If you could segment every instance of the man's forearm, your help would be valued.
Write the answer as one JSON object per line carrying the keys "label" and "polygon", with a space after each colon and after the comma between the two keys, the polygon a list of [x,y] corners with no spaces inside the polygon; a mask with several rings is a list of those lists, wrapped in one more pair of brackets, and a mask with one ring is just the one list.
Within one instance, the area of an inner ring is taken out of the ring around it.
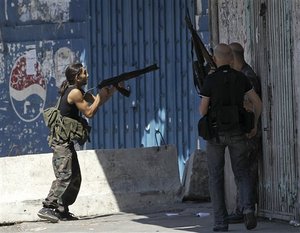
{"label": "man's forearm", "polygon": [[93,103],[89,106],[89,110],[88,111],[85,115],[86,115],[86,117],[90,118],[94,116],[98,110],[98,109],[101,104],[101,98],[99,94],[95,97],[95,98]]}
{"label": "man's forearm", "polygon": [[262,110],[262,105],[260,101],[254,105],[255,122],[255,126],[257,126]]}

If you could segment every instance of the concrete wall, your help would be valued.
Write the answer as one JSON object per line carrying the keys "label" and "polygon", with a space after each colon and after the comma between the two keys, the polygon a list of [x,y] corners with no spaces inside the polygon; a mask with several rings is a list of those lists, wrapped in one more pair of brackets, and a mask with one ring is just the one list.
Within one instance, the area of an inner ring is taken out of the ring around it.
{"label": "concrete wall", "polygon": [[247,0],[238,1],[232,0],[219,0],[218,3],[218,12],[219,20],[218,24],[219,36],[219,42],[226,43],[239,42],[244,46],[245,50],[245,58],[248,63],[252,65],[251,48],[252,43],[251,38],[251,26],[252,24],[250,16],[250,2]]}
{"label": "concrete wall", "polygon": [[[294,38],[293,49],[294,53],[293,66],[293,75],[294,77],[298,77],[300,73],[300,65],[299,67],[300,61],[300,32],[299,28],[300,22],[300,2],[298,1],[293,1],[292,10],[293,17],[292,26],[293,30],[292,31],[292,37]],[[295,113],[296,128],[300,130],[300,102],[296,100]],[[295,78],[295,83],[294,87],[295,99],[299,100],[300,98],[300,82],[299,78]],[[296,148],[296,152],[298,155],[297,159],[295,163],[299,166],[296,167],[298,168],[296,173],[300,175],[300,158],[299,154],[300,148],[300,143],[297,143]],[[300,221],[300,193],[298,190],[297,201],[297,207],[298,207],[295,212],[297,220]],[[297,135],[296,142],[300,142],[300,135],[298,132]],[[300,187],[300,179],[298,178],[297,186]]]}
{"label": "concrete wall", "polygon": [[[70,211],[79,216],[85,216],[107,214],[123,211],[132,211],[151,206],[162,205],[180,201],[178,194],[181,188],[178,170],[178,159],[176,147],[171,145],[160,147],[157,151],[157,147],[130,149],[108,150],[92,150],[78,151],[78,155],[82,176],[82,185],[76,202],[70,207]],[[8,222],[31,221],[39,220],[36,214],[42,206],[41,203],[48,193],[51,183],[54,178],[51,161],[52,157],[52,153],[45,154],[0,158],[0,188],[1,192],[0,207],[0,223]]]}

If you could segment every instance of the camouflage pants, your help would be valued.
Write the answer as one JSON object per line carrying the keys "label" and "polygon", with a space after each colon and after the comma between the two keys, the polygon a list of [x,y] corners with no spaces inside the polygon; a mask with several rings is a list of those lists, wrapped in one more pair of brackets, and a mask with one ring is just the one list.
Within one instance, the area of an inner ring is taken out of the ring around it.
{"label": "camouflage pants", "polygon": [[73,143],[62,143],[56,142],[52,144],[53,154],[52,163],[56,179],[52,183],[49,193],[46,199],[44,200],[43,205],[45,207],[57,209],[61,212],[69,211],[68,206],[74,203],[77,197],[80,188],[81,182],[81,174],[76,151]]}
{"label": "camouflage pants", "polygon": [[[258,162],[259,160],[262,156],[262,140],[261,136],[257,136],[253,138],[248,140],[247,141],[247,146],[249,151],[248,155],[249,161],[249,174],[251,181],[254,195],[253,196],[254,199],[252,200],[253,206],[253,210],[255,210],[255,204],[258,203]],[[239,198],[239,188],[237,185],[236,209],[236,213],[237,213],[241,214],[242,212],[241,206]]]}

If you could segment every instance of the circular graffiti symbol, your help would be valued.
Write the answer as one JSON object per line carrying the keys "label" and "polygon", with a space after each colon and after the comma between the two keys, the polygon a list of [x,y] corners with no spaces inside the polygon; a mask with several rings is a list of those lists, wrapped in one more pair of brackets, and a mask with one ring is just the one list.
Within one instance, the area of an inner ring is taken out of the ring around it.
{"label": "circular graffiti symbol", "polygon": [[[9,88],[12,105],[14,110],[20,119],[24,121],[29,122],[33,121],[37,119],[41,113],[45,103],[46,95],[46,82],[41,70],[40,64],[35,60],[34,61],[30,60],[25,56],[22,56],[17,59],[11,71]],[[32,67],[28,66],[31,65]]]}

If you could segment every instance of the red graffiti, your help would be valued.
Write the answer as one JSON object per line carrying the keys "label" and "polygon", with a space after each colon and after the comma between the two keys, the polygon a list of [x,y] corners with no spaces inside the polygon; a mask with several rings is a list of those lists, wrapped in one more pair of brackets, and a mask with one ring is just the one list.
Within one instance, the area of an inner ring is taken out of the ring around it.
{"label": "red graffiti", "polygon": [[45,89],[46,85],[45,79],[44,79],[42,75],[41,68],[38,62],[34,63],[34,67],[36,74],[34,75],[28,75],[26,71],[26,57],[22,56],[17,61],[12,71],[11,78],[11,87],[17,90],[22,90],[33,84],[37,84],[41,86]]}

